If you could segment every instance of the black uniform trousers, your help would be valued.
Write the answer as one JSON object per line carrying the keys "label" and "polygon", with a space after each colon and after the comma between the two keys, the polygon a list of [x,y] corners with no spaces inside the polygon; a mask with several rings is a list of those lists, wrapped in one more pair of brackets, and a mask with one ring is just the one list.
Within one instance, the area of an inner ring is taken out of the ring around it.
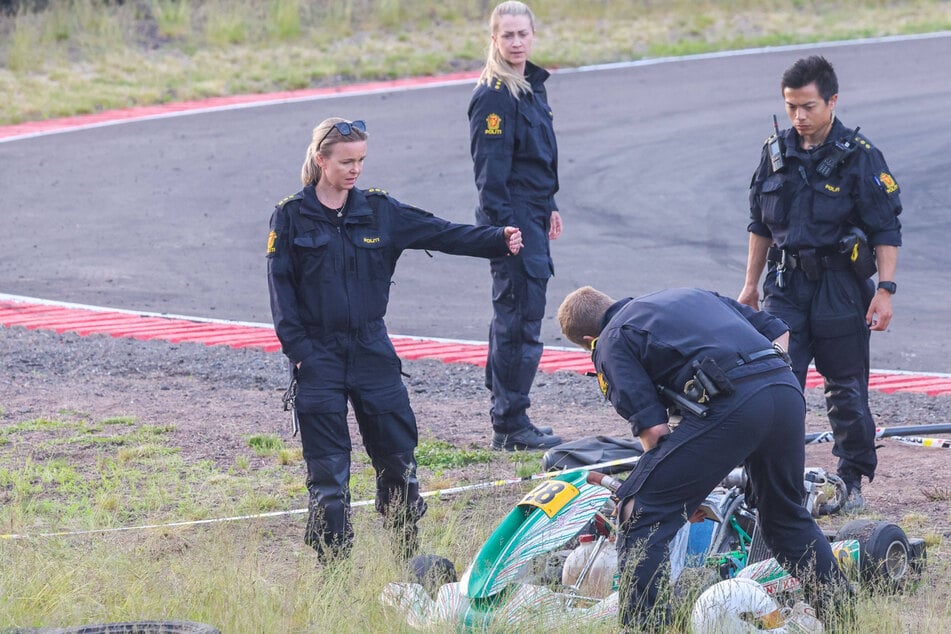
{"label": "black uniform trousers", "polygon": [[789,352],[793,371],[804,388],[809,364],[814,358],[817,371],[823,376],[828,417],[834,438],[833,454],[839,458],[837,472],[846,482],[856,483],[863,474],[871,481],[874,477],[877,461],[875,446],[875,424],[869,408],[868,397],[870,331],[865,316],[874,291],[870,280],[861,280],[849,269],[823,269],[818,280],[809,280],[802,270],[796,269],[784,272],[784,288],[779,288],[776,283],[775,264],[771,264],[764,282],[764,310],[784,320],[790,328]]}
{"label": "black uniform trousers", "polygon": [[744,463],[748,469],[763,538],[782,566],[807,584],[812,580],[836,585],[843,581],[827,539],[804,507],[804,430],[805,400],[793,374],[784,368],[735,380],[735,395],[714,400],[705,419],[686,414],[673,432],[642,457],[618,493],[622,500],[622,509],[633,496],[631,515],[621,523],[619,539],[620,605],[623,624],[651,628],[669,621],[669,604],[655,611],[665,573],[669,542],[706,497],[732,469]]}
{"label": "black uniform trousers", "polygon": [[508,257],[491,260],[493,304],[493,316],[490,326],[489,342],[485,376],[486,387],[492,392],[491,416],[494,430],[500,433],[514,433],[531,425],[526,409],[530,406],[529,392],[533,383],[544,348],[540,338],[542,321],[545,311],[548,279],[530,276],[520,258]]}
{"label": "black uniform trousers", "polygon": [[416,422],[400,372],[401,363],[380,320],[357,332],[324,336],[315,342],[315,352],[303,361],[298,371],[298,391],[296,400],[310,499],[310,513],[305,540],[321,554],[329,554],[328,547],[348,552],[352,544],[353,534],[350,519],[350,495],[349,488],[351,441],[347,420],[347,400],[352,405],[363,441],[376,473],[376,508],[393,527],[404,532],[405,539],[415,540],[415,523],[425,512],[426,504],[420,496],[414,451],[418,441]]}

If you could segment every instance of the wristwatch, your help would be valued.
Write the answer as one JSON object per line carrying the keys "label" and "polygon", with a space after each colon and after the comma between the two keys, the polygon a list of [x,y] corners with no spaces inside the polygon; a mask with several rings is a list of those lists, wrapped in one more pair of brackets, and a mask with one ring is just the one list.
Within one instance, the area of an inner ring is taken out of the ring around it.
{"label": "wristwatch", "polygon": [[897,283],[890,281],[879,281],[877,287],[878,289],[882,289],[886,291],[890,294],[895,294],[897,290]]}

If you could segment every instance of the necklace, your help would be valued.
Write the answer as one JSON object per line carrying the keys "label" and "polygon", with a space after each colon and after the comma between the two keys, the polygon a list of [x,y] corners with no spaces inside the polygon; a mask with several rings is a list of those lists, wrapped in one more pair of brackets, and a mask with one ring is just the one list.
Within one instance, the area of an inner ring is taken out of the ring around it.
{"label": "necklace", "polygon": [[334,212],[337,218],[342,218],[343,214],[343,210],[346,205],[346,198],[340,206],[335,208],[325,204],[317,199],[323,207],[329,211]]}
{"label": "necklace", "polygon": [[329,211],[335,212],[336,218],[342,218],[343,214],[343,210],[346,205],[349,196],[345,196],[343,201],[339,207],[334,207],[325,203],[317,193],[316,186],[315,188],[315,195],[317,195],[317,199],[320,204]]}

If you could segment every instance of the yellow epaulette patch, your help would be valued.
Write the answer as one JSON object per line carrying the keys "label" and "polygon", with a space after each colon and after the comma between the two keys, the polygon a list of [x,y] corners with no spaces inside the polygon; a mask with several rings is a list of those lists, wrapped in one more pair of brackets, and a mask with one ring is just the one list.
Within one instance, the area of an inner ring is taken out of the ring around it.
{"label": "yellow epaulette patch", "polygon": [[292,194],[288,196],[287,196],[281,200],[276,204],[276,207],[281,207],[291,200],[297,198],[299,194]]}
{"label": "yellow epaulette patch", "polygon": [[874,147],[868,139],[860,133],[855,136],[855,142],[866,151],[870,151]]}
{"label": "yellow epaulette patch", "polygon": [[365,190],[369,194],[373,194],[386,196],[388,193],[387,191],[381,188],[372,187]]}

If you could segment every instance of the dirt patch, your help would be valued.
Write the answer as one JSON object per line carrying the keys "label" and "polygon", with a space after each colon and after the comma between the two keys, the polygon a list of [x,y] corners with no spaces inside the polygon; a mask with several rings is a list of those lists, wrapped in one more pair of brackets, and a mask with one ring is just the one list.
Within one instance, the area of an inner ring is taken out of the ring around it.
{"label": "dirt patch", "polygon": [[[174,426],[171,441],[191,460],[214,460],[223,470],[234,464],[236,455],[247,455],[247,436],[264,433],[280,435],[290,447],[298,443],[290,437],[289,416],[281,410],[281,393],[286,386],[287,368],[283,355],[255,350],[115,338],[99,335],[91,337],[0,327],[0,355],[4,366],[0,381],[0,427],[38,418],[56,419],[73,412],[95,421],[118,416],[134,417],[141,424]],[[864,487],[869,516],[901,523],[912,536],[951,539],[951,450],[908,446],[890,438],[880,441],[878,474],[874,482]],[[406,361],[403,368],[411,376],[406,379],[422,438],[443,440],[461,447],[487,447],[492,436],[488,418],[488,395],[482,384],[481,367],[444,364],[437,361]],[[628,437],[629,428],[602,399],[594,380],[573,372],[539,373],[533,392],[531,413],[536,424],[551,425],[566,441],[597,434]],[[878,426],[951,423],[951,397],[873,392],[872,407]],[[819,432],[828,429],[821,389],[808,390],[807,432]],[[836,470],[830,444],[807,446],[807,466]],[[498,453],[492,465],[494,479],[514,477],[514,467],[505,454]],[[72,461],[94,460],[95,447],[68,446]],[[846,519],[834,516],[822,520],[827,527],[841,525]],[[420,474],[424,490],[432,488],[423,469]],[[355,426],[351,430],[356,448],[361,448]],[[37,453],[33,459],[51,458]]]}

